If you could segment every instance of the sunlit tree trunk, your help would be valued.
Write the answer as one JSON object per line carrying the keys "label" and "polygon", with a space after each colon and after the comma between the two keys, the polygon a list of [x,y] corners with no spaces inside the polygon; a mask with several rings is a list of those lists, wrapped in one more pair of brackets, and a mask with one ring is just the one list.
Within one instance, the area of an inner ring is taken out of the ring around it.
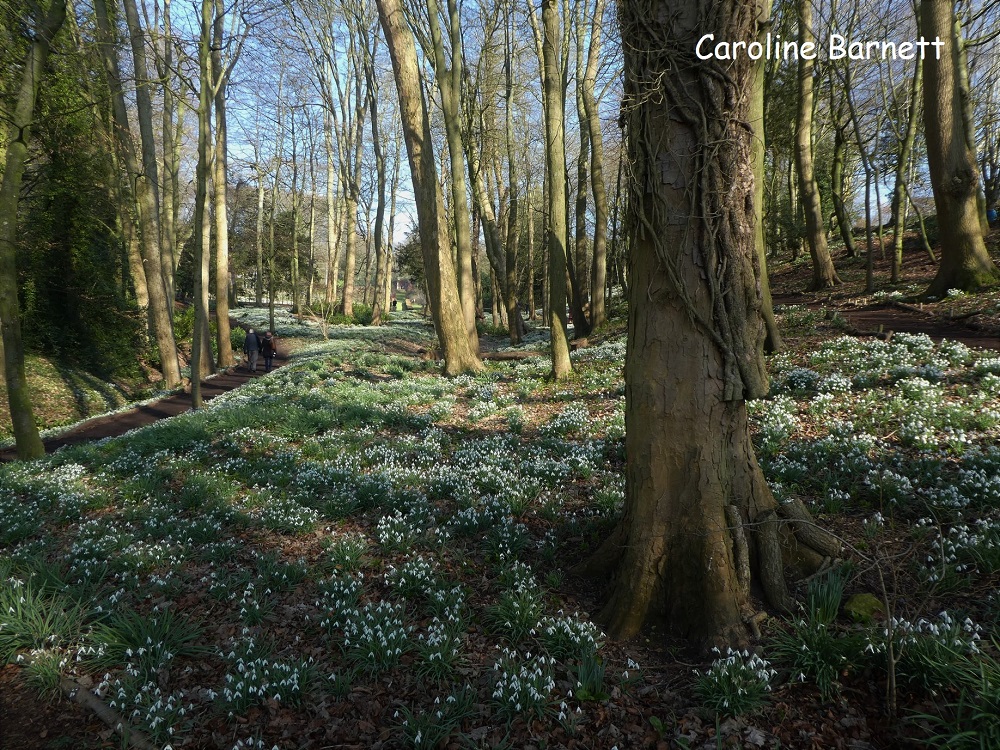
{"label": "sunlit tree trunk", "polygon": [[228,82],[228,71],[223,66],[222,51],[224,43],[225,0],[215,0],[212,53],[212,70],[214,81],[215,149],[213,167],[213,199],[216,260],[215,264],[216,276],[215,296],[217,331],[217,363],[219,368],[228,368],[234,364],[229,316],[230,282],[228,204],[227,206],[228,166],[227,150],[228,140],[226,105],[226,97]]}
{"label": "sunlit tree trunk", "polygon": [[109,20],[106,0],[95,0],[95,13],[99,30],[104,43],[100,45],[111,92],[115,136],[128,173],[136,194],[143,261],[149,295],[149,319],[152,333],[157,343],[161,366],[166,386],[171,389],[181,383],[180,369],[172,325],[172,301],[167,298],[162,270],[162,259],[159,246],[159,235],[156,222],[157,208],[151,181],[142,177],[143,170],[136,153],[135,143],[130,129],[117,53],[117,43]]}
{"label": "sunlit tree trunk", "polygon": [[384,239],[384,231],[387,181],[386,162],[380,129],[378,101],[379,85],[375,72],[374,61],[376,50],[373,43],[373,48],[366,54],[364,62],[365,74],[368,80],[369,100],[369,109],[373,149],[376,167],[376,210],[373,233],[376,268],[372,308],[372,325],[382,325],[384,316],[387,311],[386,278],[391,261]]}
{"label": "sunlit tree trunk", "polygon": [[43,19],[39,19],[23,68],[13,107],[8,110],[10,116],[4,170],[0,184],[0,341],[10,414],[18,458],[31,459],[44,455],[44,450],[35,421],[25,372],[17,282],[16,258],[17,217],[20,190],[28,154],[28,145],[35,106],[52,41],[64,23],[66,16],[66,0],[53,0]]}
{"label": "sunlit tree trunk", "polygon": [[[833,265],[826,239],[819,188],[814,175],[812,133],[813,105],[813,80],[814,62],[801,56],[798,61],[798,112],[796,128],[795,151],[796,164],[799,180],[799,193],[805,215],[806,239],[809,246],[813,265],[813,275],[810,290],[821,290],[841,283]],[[799,20],[799,46],[809,43],[815,44],[812,15],[812,0],[797,0]]]}
{"label": "sunlit tree trunk", "polygon": [[559,12],[556,0],[542,0],[543,49],[542,70],[543,100],[546,140],[546,177],[548,185],[548,219],[547,244],[549,255],[549,288],[548,303],[551,338],[552,378],[558,380],[568,377],[572,370],[566,331],[566,291],[567,255],[566,248],[567,226],[563,87],[561,82],[560,55],[561,38]]}
{"label": "sunlit tree trunk", "polygon": [[209,287],[211,224],[208,209],[208,185],[211,167],[211,153],[212,83],[213,79],[211,45],[214,0],[201,0],[201,29],[198,54],[199,66],[198,134],[195,205],[194,300],[195,309],[191,366],[191,391],[193,408],[197,409],[202,407],[201,378],[213,370],[209,337]]}
{"label": "sunlit tree trunk", "polygon": [[439,21],[439,7],[436,0],[427,0],[427,8],[430,25],[432,61],[435,71],[435,82],[440,93],[440,102],[450,160],[451,210],[457,254],[458,285],[463,317],[471,347],[478,352],[478,336],[475,323],[475,292],[472,268],[472,253],[470,219],[465,178],[464,147],[461,122],[462,50],[462,33],[457,0],[447,0],[449,27],[447,51]]}
{"label": "sunlit tree trunk", "polygon": [[430,127],[413,36],[407,23],[399,0],[376,0],[380,21],[389,48],[400,106],[400,111],[414,192],[427,284],[428,300],[445,361],[445,373],[451,375],[482,370],[482,363],[470,346],[458,296],[456,275],[446,231],[443,225],[443,201],[437,177]]}
{"label": "sunlit tree trunk", "polygon": [[606,188],[603,169],[604,157],[603,137],[599,110],[594,93],[600,60],[601,44],[601,33],[605,9],[605,0],[596,0],[590,27],[590,42],[587,63],[581,89],[585,113],[588,123],[591,157],[590,174],[594,203],[594,230],[590,293],[590,323],[592,328],[599,328],[606,320],[606,308],[605,289],[607,282],[607,232],[608,212]]}
{"label": "sunlit tree trunk", "polygon": [[162,271],[167,298],[172,302],[175,298],[175,287],[174,280],[178,255],[177,244],[177,215],[179,207],[179,178],[180,158],[178,145],[181,117],[175,123],[176,97],[171,86],[174,74],[171,0],[164,0],[162,56],[158,58],[158,72],[161,79],[163,95],[162,108],[162,158],[160,203],[161,213],[160,227],[161,233],[161,246],[160,251]]}
{"label": "sunlit tree trunk", "polygon": [[924,91],[924,121],[928,163],[937,214],[941,251],[940,268],[925,294],[943,298],[951,288],[971,291],[1000,282],[1000,273],[988,255],[984,244],[977,199],[979,188],[978,169],[966,138],[959,87],[959,52],[954,35],[954,11],[951,3],[937,0],[922,0],[920,8],[921,31],[925,38],[938,38],[944,43],[940,50],[940,60],[932,53],[923,59]]}
{"label": "sunlit tree trunk", "polygon": [[[151,93],[152,83],[148,74],[146,54],[146,36],[140,22],[136,0],[122,0],[122,4],[130,41],[135,77],[135,92],[136,112],[139,129],[143,173],[139,179],[148,182],[156,212],[149,222],[149,227],[156,230],[158,241],[161,236],[160,220],[161,214],[156,143],[153,127],[153,115]],[[161,273],[168,301],[172,302],[172,259],[169,248],[164,248],[161,242],[159,252],[162,268]]]}

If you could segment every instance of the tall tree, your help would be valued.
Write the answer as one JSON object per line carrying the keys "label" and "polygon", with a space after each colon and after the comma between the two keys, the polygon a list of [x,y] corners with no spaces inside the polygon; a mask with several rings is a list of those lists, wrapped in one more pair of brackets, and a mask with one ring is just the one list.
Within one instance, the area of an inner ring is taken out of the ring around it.
{"label": "tall tree", "polygon": [[937,273],[926,292],[928,296],[942,297],[952,288],[971,291],[1000,282],[1000,271],[987,254],[981,230],[978,201],[979,177],[976,161],[967,141],[963,118],[959,79],[960,51],[954,35],[955,22],[953,3],[942,0],[922,0],[920,7],[920,27],[924,38],[936,38],[943,43],[938,54],[928,54],[923,61],[924,86],[923,91],[925,132],[928,164],[934,196],[941,246],[941,258]]}
{"label": "tall tree", "polygon": [[172,322],[172,300],[167,298],[156,218],[158,210],[151,180],[143,177],[144,171],[136,152],[136,145],[130,128],[117,51],[117,42],[110,19],[106,0],[95,0],[94,7],[99,33],[103,42],[100,46],[111,93],[111,100],[115,135],[121,156],[136,194],[142,255],[149,297],[149,325],[158,347],[160,363],[166,386],[172,388],[180,384],[181,376]]}
{"label": "tall tree", "polygon": [[[766,141],[764,117],[765,113],[765,59],[757,60],[751,75],[752,91],[749,113],[749,121],[754,130],[751,154],[754,180],[754,204],[755,242],[759,272],[758,277],[761,289],[762,313],[766,331],[765,348],[768,352],[775,352],[782,348],[782,340],[774,315],[767,266],[767,257],[764,227],[764,190]],[[771,0],[756,0],[758,27],[762,29],[770,28]]]}
{"label": "tall tree", "polygon": [[215,265],[216,281],[217,365],[221,368],[231,367],[234,362],[229,317],[229,303],[231,295],[231,282],[229,254],[228,177],[228,151],[227,92],[229,77],[239,55],[245,35],[238,36],[236,52],[224,61],[223,54],[229,43],[225,28],[227,6],[224,0],[215,0],[211,55],[213,80],[215,135],[212,181],[213,192],[212,201],[214,222],[216,261]]}
{"label": "tall tree", "polygon": [[482,365],[477,352],[472,350],[464,323],[458,293],[457,280],[446,229],[443,224],[443,200],[437,177],[430,126],[413,35],[408,25],[399,0],[376,0],[380,21],[392,62],[416,206],[427,285],[428,299],[445,362],[445,373],[451,375],[482,370]]}
{"label": "tall tree", "polygon": [[440,103],[450,161],[451,214],[457,253],[458,285],[464,321],[472,348],[478,352],[478,336],[476,328],[476,307],[472,251],[470,216],[468,208],[461,116],[461,101],[463,70],[463,54],[461,19],[457,0],[447,0],[448,37],[446,46],[439,18],[439,6],[437,0],[426,0],[429,23],[431,49],[427,51],[435,72],[434,80],[440,93]]}
{"label": "tall tree", "polygon": [[22,72],[10,118],[9,133],[6,145],[5,166],[0,185],[0,340],[10,413],[18,457],[25,459],[37,458],[45,453],[35,422],[25,373],[17,283],[16,257],[17,217],[20,190],[28,154],[28,146],[35,107],[52,41],[61,28],[66,18],[66,0],[53,0],[43,18],[38,18]]}
{"label": "tall tree", "polygon": [[548,300],[553,380],[567,378],[572,370],[566,331],[567,220],[564,112],[564,88],[562,82],[562,73],[560,21],[557,0],[542,0],[542,77],[546,143],[546,176],[548,187],[548,217],[547,244],[549,256],[549,295]]}
{"label": "tall tree", "polygon": [[213,75],[212,44],[213,12],[214,0],[201,0],[200,32],[198,50],[199,78],[197,167],[196,165],[194,283],[194,322],[191,365],[191,383],[192,405],[196,410],[202,406],[201,381],[203,375],[211,372],[212,368],[208,321],[211,224],[208,208],[208,191],[211,167],[212,113],[213,96],[212,89]]}
{"label": "tall tree", "polygon": [[747,603],[751,582],[757,579],[771,602],[783,608],[791,604],[783,576],[775,502],[753,454],[744,400],[763,395],[769,389],[761,351],[764,334],[757,277],[753,207],[752,132],[746,127],[752,94],[753,61],[699,61],[694,53],[697,40],[709,32],[722,39],[751,40],[758,37],[756,4],[729,0],[702,0],[694,6],[681,0],[623,0],[620,4],[621,39],[625,40],[625,97],[631,188],[627,225],[630,243],[630,297],[626,368],[626,508],[618,530],[604,544],[591,564],[602,569],[617,562],[611,597],[603,613],[612,637],[633,636],[645,623],[665,619],[675,633],[703,643],[742,641],[747,636],[741,608]]}
{"label": "tall tree", "polygon": [[605,0],[596,0],[590,24],[590,39],[586,66],[583,79],[579,82],[590,139],[590,175],[594,201],[594,229],[591,280],[590,321],[592,328],[599,328],[606,320],[605,288],[607,281],[607,226],[608,216],[607,195],[603,169],[604,159],[603,137],[597,100],[595,96],[595,90],[601,50],[601,34],[606,4]]}
{"label": "tall tree", "polygon": [[[809,246],[813,265],[813,276],[810,289],[821,290],[841,283],[833,265],[826,239],[819,188],[814,174],[812,126],[814,106],[814,61],[804,56],[798,56],[798,102],[795,149],[796,164],[799,180],[799,192],[805,215],[806,231],[806,240]],[[797,0],[799,23],[799,47],[808,44],[815,44],[812,13],[812,0]]]}

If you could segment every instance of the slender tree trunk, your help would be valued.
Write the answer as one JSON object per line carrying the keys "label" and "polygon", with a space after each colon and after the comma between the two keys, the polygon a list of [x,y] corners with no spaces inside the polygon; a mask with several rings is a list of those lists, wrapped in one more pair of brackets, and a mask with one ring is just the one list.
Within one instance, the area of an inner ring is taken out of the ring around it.
{"label": "slender tree trunk", "polygon": [[[796,162],[799,178],[799,191],[805,215],[806,227],[806,240],[809,246],[813,264],[813,278],[809,289],[820,290],[841,283],[835,271],[826,240],[820,195],[813,168],[812,124],[813,114],[813,79],[814,61],[800,57],[798,61],[798,88],[799,94],[795,149]],[[816,43],[812,27],[812,0],[798,0],[799,28],[799,44]]]}
{"label": "slender tree trunk", "polygon": [[566,330],[566,285],[567,263],[566,240],[567,235],[564,118],[564,104],[560,65],[560,18],[556,0],[542,0],[543,46],[543,100],[546,140],[546,175],[549,195],[548,206],[549,296],[548,301],[552,356],[552,379],[559,380],[567,378],[572,370]]}
{"label": "slender tree trunk", "polygon": [[922,67],[918,60],[915,68],[911,84],[908,118],[904,135],[897,159],[891,211],[894,229],[894,238],[891,283],[899,283],[903,259],[903,242],[905,233],[907,198],[907,182],[909,166],[918,124],[919,103],[921,95]]}
{"label": "slender tree trunk", "polygon": [[[345,233],[345,257],[342,308],[343,314],[349,318],[353,315],[353,304],[355,284],[357,249],[357,232],[356,225],[359,201],[363,146],[363,140],[358,132],[355,137],[355,154],[350,169],[351,173],[345,198],[345,218],[343,229]],[[356,115],[359,131],[362,125],[364,102]]]}
{"label": "slender tree trunk", "polygon": [[[576,283],[572,285],[572,305],[574,313],[574,338],[582,338],[589,334],[590,325],[586,312],[589,294],[587,244],[587,214],[591,144],[590,123],[583,103],[582,83],[576,87],[576,102],[580,145],[577,160],[577,190],[575,210],[575,234],[573,268]],[[576,79],[581,82],[586,78],[583,50],[585,33],[585,17],[588,3],[578,3],[576,9]]]}
{"label": "slender tree trunk", "polygon": [[327,264],[325,283],[325,303],[328,307],[332,305],[336,297],[338,283],[339,259],[339,223],[335,187],[335,151],[332,138],[332,126],[329,113],[325,113],[324,130],[324,142],[326,151],[327,185]]}
{"label": "slender tree trunk", "polygon": [[201,31],[199,49],[198,159],[196,168],[194,282],[194,297],[195,315],[192,348],[191,371],[191,391],[193,408],[198,409],[202,407],[201,378],[212,370],[209,342],[209,288],[211,225],[208,209],[208,187],[211,165],[211,143],[212,93],[213,69],[211,51],[211,39],[214,0],[201,0]]}
{"label": "slender tree trunk", "polygon": [[227,202],[228,177],[226,95],[228,74],[223,70],[222,54],[225,12],[224,0],[215,0],[215,15],[213,29],[212,63],[215,89],[215,147],[213,177],[213,203],[215,228],[216,270],[216,307],[218,366],[222,370],[234,364],[229,316],[230,280],[229,255],[229,224]]}
{"label": "slender tree trunk", "polygon": [[44,456],[44,450],[35,421],[25,371],[17,283],[16,257],[17,217],[20,190],[28,154],[28,145],[35,107],[52,41],[64,23],[67,9],[65,0],[53,0],[44,18],[39,21],[22,70],[20,83],[10,115],[4,171],[0,183],[0,343],[10,414],[18,457],[25,460]]}
{"label": "slender tree trunk", "polygon": [[[146,55],[146,36],[141,26],[136,0],[122,0],[125,18],[129,35],[135,75],[136,114],[139,128],[143,171],[141,179],[149,182],[153,202],[156,208],[156,213],[149,223],[150,228],[155,228],[160,240],[160,200],[156,143],[153,127],[153,116],[151,95],[152,83],[148,74]],[[172,302],[172,283],[166,283],[168,278],[172,279],[172,275],[167,269],[172,269],[172,259],[169,248],[165,248],[160,244],[160,257],[163,270],[161,276],[164,280],[165,293]]]}
{"label": "slender tree trunk", "polygon": [[528,281],[527,300],[529,320],[533,321],[537,319],[535,296],[535,260],[534,256],[535,242],[535,226],[534,208],[531,202],[531,184],[529,179],[526,188],[526,210],[524,211],[527,224],[527,249]]}
{"label": "slender tree trunk", "polygon": [[387,311],[385,307],[387,300],[386,289],[386,277],[391,260],[387,251],[384,236],[387,179],[386,162],[382,141],[379,121],[378,100],[379,83],[376,78],[374,66],[375,42],[373,48],[365,59],[365,71],[368,79],[369,101],[372,141],[376,167],[376,212],[374,226],[374,248],[376,260],[376,268],[372,308],[372,325],[382,325],[384,316]]}
{"label": "slender tree trunk", "polygon": [[255,268],[256,272],[255,287],[255,303],[258,307],[263,303],[264,283],[264,238],[263,234],[264,224],[265,193],[264,174],[262,167],[258,163],[257,168],[257,215],[255,225]]}
{"label": "slender tree trunk", "polygon": [[162,83],[163,98],[162,113],[162,158],[160,202],[161,214],[160,220],[161,242],[160,252],[162,272],[167,299],[172,303],[175,298],[175,278],[177,251],[177,216],[179,185],[179,160],[177,132],[178,125],[175,121],[176,98],[171,86],[173,75],[173,50],[171,0],[164,0],[163,13],[163,49],[159,72]]}
{"label": "slender tree trunk", "polygon": [[[954,44],[957,51],[956,84],[961,107],[963,129],[965,134],[967,146],[973,163],[978,163],[975,118],[974,113],[975,105],[972,93],[972,84],[969,73],[968,44],[964,37],[961,24],[961,19],[957,13],[953,13]],[[977,186],[976,197],[978,214],[982,233],[985,235],[989,233],[989,226],[986,213],[987,205],[983,186],[980,182]]]}
{"label": "slender tree trunk", "polygon": [[582,84],[582,93],[585,112],[589,125],[591,153],[591,184],[594,200],[594,232],[591,277],[590,323],[592,328],[599,328],[607,321],[605,287],[607,283],[607,227],[608,215],[607,198],[603,167],[604,158],[603,137],[599,112],[594,92],[598,70],[601,45],[601,32],[605,9],[605,0],[596,0],[593,14],[587,67]]}
{"label": "slender tree trunk", "polygon": [[439,7],[436,0],[427,0],[436,83],[441,97],[441,108],[450,160],[451,207],[457,253],[458,284],[463,316],[471,347],[478,352],[478,336],[476,328],[475,291],[472,267],[471,232],[465,177],[464,146],[460,116],[462,69],[462,37],[458,4],[456,0],[447,0],[449,27],[449,39],[450,59],[446,59],[446,51],[439,20]]}
{"label": "slender tree trunk", "polygon": [[149,298],[150,320],[158,348],[161,366],[166,386],[172,388],[180,384],[181,378],[176,346],[173,333],[171,301],[167,298],[163,276],[157,224],[157,208],[151,181],[142,177],[143,171],[136,154],[135,145],[129,126],[114,35],[109,21],[106,0],[96,0],[94,5],[99,31],[105,43],[101,45],[102,55],[112,94],[114,129],[120,152],[135,190],[139,215],[141,245]]}
{"label": "slender tree trunk", "polygon": [[834,134],[834,148],[831,169],[832,198],[839,231],[848,257],[856,257],[857,252],[852,231],[852,224],[845,200],[845,165],[847,149],[847,141],[845,128],[838,123],[835,127]]}
{"label": "slender tree trunk", "polygon": [[[751,76],[752,94],[749,111],[750,122],[754,130],[754,137],[751,144],[751,156],[754,180],[754,234],[757,262],[756,271],[761,293],[761,312],[766,332],[764,349],[772,353],[782,349],[782,340],[774,315],[767,266],[767,252],[764,228],[764,190],[766,146],[764,121],[765,105],[765,61],[761,58],[753,67]],[[759,29],[770,28],[771,0],[757,0]]]}
{"label": "slender tree trunk", "polygon": [[926,292],[927,296],[944,297],[951,288],[973,291],[1000,282],[1000,272],[988,256],[984,243],[977,200],[979,189],[978,169],[966,138],[959,87],[960,51],[954,37],[954,12],[951,4],[934,0],[922,0],[920,8],[921,31],[925,38],[938,38],[944,43],[938,60],[932,53],[923,60],[924,90],[924,119],[928,163],[934,195],[941,247],[941,261],[936,275]]}
{"label": "slender tree trunk", "polygon": [[437,177],[430,127],[414,42],[399,0],[376,0],[381,25],[384,32],[392,62],[417,211],[428,293],[428,301],[445,360],[445,374],[451,375],[482,370],[482,363],[470,345],[458,296],[456,274],[445,229],[442,224],[443,202]]}

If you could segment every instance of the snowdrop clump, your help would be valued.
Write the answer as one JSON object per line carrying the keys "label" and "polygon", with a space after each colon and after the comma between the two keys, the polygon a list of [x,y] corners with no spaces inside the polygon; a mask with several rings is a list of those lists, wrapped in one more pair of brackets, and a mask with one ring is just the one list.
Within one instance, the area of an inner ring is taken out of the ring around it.
{"label": "snowdrop clump", "polygon": [[772,680],[778,675],[768,661],[748,651],[739,651],[729,648],[723,657],[718,649],[713,650],[720,655],[705,672],[697,672],[696,690],[706,707],[722,715],[739,716],[759,708],[766,699],[766,694],[772,690]]}
{"label": "snowdrop clump", "polygon": [[503,648],[500,658],[494,663],[493,668],[497,675],[492,697],[499,713],[503,716],[512,717],[523,714],[533,715],[539,718],[545,714],[552,700],[551,696],[555,689],[555,682],[552,672],[556,662],[554,658],[541,655],[533,656],[529,651],[522,656],[517,650]]}

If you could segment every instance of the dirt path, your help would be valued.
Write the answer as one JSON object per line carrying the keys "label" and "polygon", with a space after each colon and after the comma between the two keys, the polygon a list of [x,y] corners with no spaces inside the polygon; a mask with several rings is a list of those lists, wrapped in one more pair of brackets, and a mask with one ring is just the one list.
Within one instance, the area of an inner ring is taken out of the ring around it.
{"label": "dirt path", "polygon": [[857,307],[819,302],[809,295],[783,295],[774,297],[773,301],[775,305],[801,304],[814,309],[822,307],[835,311],[855,330],[847,331],[853,335],[866,336],[886,335],[892,332],[925,333],[936,341],[946,338],[959,341],[971,347],[1000,350],[1000,333],[994,330],[973,328],[958,321],[951,321],[922,311],[918,308],[898,302],[880,303]]}
{"label": "dirt path", "polygon": [[[182,392],[123,412],[97,417],[78,423],[59,436],[43,439],[46,452],[50,453],[64,446],[121,435],[135,428],[151,424],[157,420],[177,415],[189,411],[192,407],[190,392]],[[236,388],[253,379],[264,375],[262,359],[257,372],[252,374],[243,363],[202,382],[202,399],[207,401]],[[0,451],[0,462],[16,461],[16,452],[13,447]],[[279,353],[274,360],[274,369],[287,363],[287,357]]]}

